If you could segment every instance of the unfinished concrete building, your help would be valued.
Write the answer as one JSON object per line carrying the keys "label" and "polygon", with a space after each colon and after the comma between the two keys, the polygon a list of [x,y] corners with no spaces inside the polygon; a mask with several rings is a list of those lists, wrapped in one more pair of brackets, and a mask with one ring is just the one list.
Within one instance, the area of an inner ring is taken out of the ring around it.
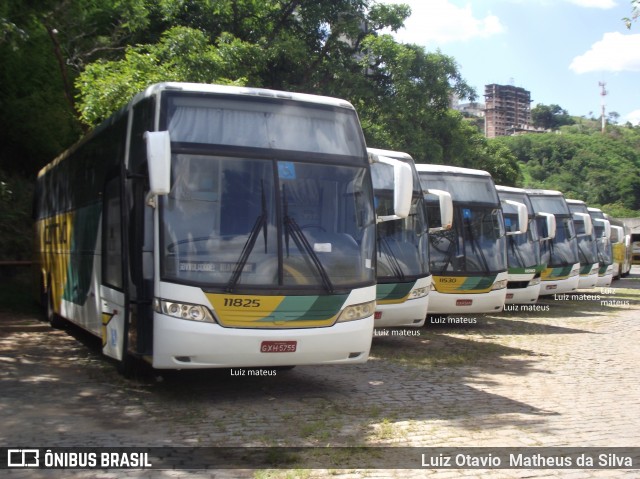
{"label": "unfinished concrete building", "polygon": [[485,137],[492,138],[499,136],[513,135],[519,132],[528,131],[531,127],[531,108],[530,110],[531,99],[530,92],[523,88],[510,85],[506,85],[491,84],[485,86]]}

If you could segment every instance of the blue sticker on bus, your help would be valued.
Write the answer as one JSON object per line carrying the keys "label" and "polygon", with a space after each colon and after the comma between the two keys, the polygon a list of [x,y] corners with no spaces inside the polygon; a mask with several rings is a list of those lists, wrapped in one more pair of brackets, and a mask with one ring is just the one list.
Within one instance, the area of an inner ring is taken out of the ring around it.
{"label": "blue sticker on bus", "polygon": [[463,218],[466,219],[471,219],[471,210],[467,208],[465,208],[461,211],[463,211]]}
{"label": "blue sticker on bus", "polygon": [[505,226],[508,228],[510,228],[512,224],[511,219],[507,217],[504,218],[505,224]]}
{"label": "blue sticker on bus", "polygon": [[295,166],[292,162],[284,162],[280,161],[282,162],[278,162],[278,174],[281,180],[287,180],[296,179]]}

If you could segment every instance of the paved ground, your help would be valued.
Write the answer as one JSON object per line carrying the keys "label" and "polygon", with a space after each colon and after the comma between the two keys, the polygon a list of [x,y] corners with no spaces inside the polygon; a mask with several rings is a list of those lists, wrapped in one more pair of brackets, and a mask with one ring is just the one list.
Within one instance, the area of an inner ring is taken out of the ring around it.
{"label": "paved ground", "polygon": [[[376,336],[369,363],[352,367],[300,367],[268,377],[233,376],[229,370],[184,372],[160,375],[146,374],[132,381],[121,378],[111,363],[99,355],[97,342],[76,329],[54,330],[31,315],[0,314],[0,445],[29,447],[130,446],[330,446],[506,447],[551,446],[572,447],[640,447],[640,267],[634,267],[631,277],[615,282],[613,290],[592,292],[578,299],[544,299],[536,312],[514,311],[472,318],[473,324],[435,323],[419,330],[419,336]],[[639,470],[472,470],[340,469],[340,455],[335,453],[336,470],[253,470],[23,471],[2,471],[12,477],[143,478],[310,477],[470,477],[640,477]],[[303,461],[308,451],[294,457]]]}

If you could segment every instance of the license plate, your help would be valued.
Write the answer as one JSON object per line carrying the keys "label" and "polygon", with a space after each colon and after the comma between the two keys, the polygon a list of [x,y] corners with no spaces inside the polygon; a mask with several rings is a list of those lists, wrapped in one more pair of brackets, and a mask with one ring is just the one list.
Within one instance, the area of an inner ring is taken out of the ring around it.
{"label": "license plate", "polygon": [[456,301],[456,306],[468,306],[472,305],[473,300],[469,299],[460,299]]}
{"label": "license plate", "polygon": [[260,351],[263,353],[286,353],[295,352],[297,347],[297,341],[263,341],[261,344]]}

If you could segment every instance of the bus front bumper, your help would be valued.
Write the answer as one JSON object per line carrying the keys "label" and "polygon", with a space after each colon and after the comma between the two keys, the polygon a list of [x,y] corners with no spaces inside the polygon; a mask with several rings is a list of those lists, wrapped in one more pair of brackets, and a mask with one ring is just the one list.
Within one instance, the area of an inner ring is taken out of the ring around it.
{"label": "bus front bumper", "polygon": [[539,283],[532,285],[523,288],[514,288],[512,289],[508,288],[505,303],[508,304],[530,304],[536,302],[540,293],[540,285]]}
{"label": "bus front bumper", "polygon": [[[373,331],[373,316],[361,320],[346,322],[323,328],[277,329],[258,329],[224,328],[215,323],[192,321],[175,318],[156,312],[154,316],[154,338],[152,367],[160,369],[178,369],[289,366],[311,364],[349,364],[366,362],[370,349]],[[282,353],[274,351],[282,348]]]}
{"label": "bus front bumper", "polygon": [[440,293],[437,291],[431,291],[429,303],[428,314],[476,314],[501,312],[504,306],[507,289],[503,288],[498,290],[493,290],[486,293],[468,294],[462,294],[458,293],[452,294]]}
{"label": "bus front bumper", "polygon": [[430,294],[421,298],[406,301],[402,303],[394,304],[377,304],[374,325],[375,328],[391,327],[423,327],[428,309]]}

